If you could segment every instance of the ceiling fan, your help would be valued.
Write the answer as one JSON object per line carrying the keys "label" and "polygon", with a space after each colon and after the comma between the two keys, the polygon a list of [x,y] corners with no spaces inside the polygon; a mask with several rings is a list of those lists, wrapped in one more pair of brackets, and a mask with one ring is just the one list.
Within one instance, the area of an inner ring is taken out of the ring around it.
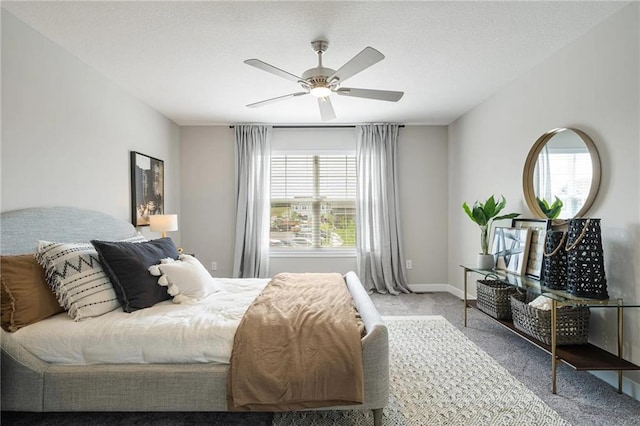
{"label": "ceiling fan", "polygon": [[247,107],[257,107],[294,97],[310,94],[317,97],[322,121],[333,120],[336,116],[329,96],[334,93],[340,95],[396,102],[402,98],[404,92],[367,89],[339,87],[345,80],[384,59],[384,55],[372,47],[367,47],[342,66],[337,71],[323,66],[322,57],[328,46],[328,42],[324,40],[311,41],[311,46],[318,56],[318,66],[307,70],[300,77],[283,70],[257,59],[247,59],[244,63],[273,74],[298,83],[302,86],[303,91],[293,93],[249,104]]}

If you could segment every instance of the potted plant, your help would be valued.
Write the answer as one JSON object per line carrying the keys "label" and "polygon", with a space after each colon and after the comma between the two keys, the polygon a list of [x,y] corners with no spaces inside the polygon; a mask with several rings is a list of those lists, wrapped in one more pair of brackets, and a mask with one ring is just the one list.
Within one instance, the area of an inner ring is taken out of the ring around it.
{"label": "potted plant", "polygon": [[479,225],[481,232],[481,252],[478,256],[478,267],[482,269],[492,269],[495,265],[494,256],[488,252],[489,240],[489,232],[491,225],[494,220],[511,219],[521,215],[518,213],[511,213],[499,216],[498,215],[506,205],[506,201],[503,195],[497,204],[493,194],[483,203],[476,201],[471,208],[465,201],[462,207],[472,221]]}

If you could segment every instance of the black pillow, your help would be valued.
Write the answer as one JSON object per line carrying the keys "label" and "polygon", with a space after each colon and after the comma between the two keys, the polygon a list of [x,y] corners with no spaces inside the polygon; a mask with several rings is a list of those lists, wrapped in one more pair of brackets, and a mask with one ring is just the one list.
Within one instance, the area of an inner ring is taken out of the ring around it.
{"label": "black pillow", "polygon": [[121,303],[125,312],[131,312],[152,306],[157,303],[170,298],[166,288],[157,284],[158,278],[150,274],[148,268],[153,265],[158,264],[160,260],[168,257],[178,259],[178,253],[175,245],[170,238],[162,238],[144,242],[112,242],[93,240],[91,242],[99,255],[103,268],[111,280],[118,299]]}

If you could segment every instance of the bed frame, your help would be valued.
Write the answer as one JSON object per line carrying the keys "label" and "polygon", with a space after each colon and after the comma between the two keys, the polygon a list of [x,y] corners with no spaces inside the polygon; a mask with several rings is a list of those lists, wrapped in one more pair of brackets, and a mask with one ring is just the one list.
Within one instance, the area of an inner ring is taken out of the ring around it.
{"label": "bed frame", "polygon": [[[1,329],[1,409],[8,411],[52,412],[69,411],[227,411],[226,380],[228,365],[213,364],[73,365],[56,365],[41,361],[15,342],[10,333]],[[4,255],[34,252],[38,240],[66,242],[85,242],[91,239],[118,240],[133,236],[137,232],[131,224],[99,212],[68,207],[32,208],[2,213],[0,220],[0,252]],[[349,272],[344,277],[365,326],[366,334],[362,339],[365,401],[362,405],[326,408],[331,409],[372,409],[374,416],[374,425],[379,426],[382,422],[382,410],[388,402],[389,385],[387,328],[355,273]]]}

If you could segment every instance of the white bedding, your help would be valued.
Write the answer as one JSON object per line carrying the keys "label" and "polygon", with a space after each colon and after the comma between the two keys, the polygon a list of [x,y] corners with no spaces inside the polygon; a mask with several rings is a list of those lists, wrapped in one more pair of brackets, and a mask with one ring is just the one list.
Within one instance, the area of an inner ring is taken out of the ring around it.
{"label": "white bedding", "polygon": [[186,304],[174,304],[170,300],[132,313],[124,313],[121,309],[75,323],[66,312],[23,328],[12,334],[18,343],[34,355],[46,362],[60,364],[115,364],[176,363],[229,363],[235,331],[247,308],[267,284],[268,279],[228,279],[216,278],[222,290],[199,301]]}

